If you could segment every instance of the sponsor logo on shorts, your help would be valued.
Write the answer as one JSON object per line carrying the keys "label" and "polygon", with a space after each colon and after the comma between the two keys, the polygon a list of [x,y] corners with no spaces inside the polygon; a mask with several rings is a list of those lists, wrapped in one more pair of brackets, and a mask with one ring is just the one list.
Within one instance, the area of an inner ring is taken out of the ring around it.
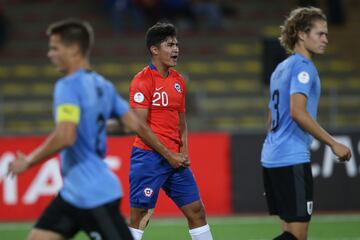
{"label": "sponsor logo on shorts", "polygon": [[147,197],[151,197],[153,193],[153,189],[152,189],[148,187],[144,189],[144,195]]}
{"label": "sponsor logo on shorts", "polygon": [[310,216],[312,214],[313,208],[313,201],[308,201],[307,204],[307,212]]}

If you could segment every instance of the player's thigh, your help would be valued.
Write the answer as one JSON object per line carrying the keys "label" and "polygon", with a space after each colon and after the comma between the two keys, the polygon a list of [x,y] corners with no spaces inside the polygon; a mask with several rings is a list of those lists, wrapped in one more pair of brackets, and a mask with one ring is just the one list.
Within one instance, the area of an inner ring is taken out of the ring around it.
{"label": "player's thigh", "polygon": [[79,230],[76,220],[77,209],[62,199],[62,198],[59,194],[48,206],[44,211],[36,223],[34,227],[34,231],[31,233],[32,239],[36,239],[42,236],[52,236],[56,239],[56,235],[63,236],[65,239],[73,237]]}
{"label": "player's thigh", "polygon": [[190,168],[181,168],[173,171],[171,175],[167,179],[165,183],[163,184],[163,188],[167,195],[174,201],[178,208],[182,208],[184,206],[189,204],[200,200],[199,190],[194,177]]}
{"label": "player's thigh", "polygon": [[89,238],[95,240],[131,240],[132,237],[125,220],[122,216],[119,210],[119,199],[92,209],[80,210],[79,218],[81,229],[85,231]]}
{"label": "player's thigh", "polygon": [[264,194],[266,201],[269,213],[272,215],[279,215],[279,213],[281,208],[279,202],[280,201],[279,197],[276,193],[275,184],[271,177],[271,173],[272,169],[263,167],[263,178]]}
{"label": "player's thigh", "polygon": [[144,150],[136,148],[133,148],[131,159],[131,164],[129,177],[130,183],[130,205],[132,208],[147,209],[151,209],[155,207],[159,192],[162,186],[173,170],[171,167],[163,157],[155,152],[151,151]]}

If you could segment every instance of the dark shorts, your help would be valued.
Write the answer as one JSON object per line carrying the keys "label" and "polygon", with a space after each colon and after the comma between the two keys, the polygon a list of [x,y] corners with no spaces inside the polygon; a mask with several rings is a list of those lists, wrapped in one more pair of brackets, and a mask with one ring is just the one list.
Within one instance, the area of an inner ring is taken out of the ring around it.
{"label": "dark shorts", "polygon": [[126,223],[120,213],[119,209],[120,199],[91,209],[82,209],[75,207],[63,200],[63,198],[59,194],[50,204],[45,210],[34,227],[40,229],[52,231],[60,234],[66,238],[71,238],[79,231],[84,231],[88,235],[90,239],[113,240],[131,240],[133,239]]}
{"label": "dark shorts", "polygon": [[273,168],[267,168],[263,167],[263,178],[265,191],[265,195],[270,215],[277,215],[286,222],[310,222],[313,206],[313,180],[310,163],[304,163],[290,166]]}
{"label": "dark shorts", "polygon": [[131,164],[129,177],[130,183],[130,204],[132,208],[137,208],[150,209],[155,207],[161,187],[165,192],[175,203],[179,208],[185,205],[196,201],[200,199],[198,188],[190,168],[185,168],[173,169],[166,159],[156,152],[141,149],[133,147],[131,158]]}

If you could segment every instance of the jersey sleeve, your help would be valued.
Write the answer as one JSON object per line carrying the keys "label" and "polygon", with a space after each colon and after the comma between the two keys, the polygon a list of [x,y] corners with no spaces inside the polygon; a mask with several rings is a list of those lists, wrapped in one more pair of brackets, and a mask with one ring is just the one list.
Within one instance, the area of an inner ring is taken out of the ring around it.
{"label": "jersey sleeve", "polygon": [[113,117],[120,117],[127,113],[129,110],[129,105],[126,100],[123,99],[117,92],[114,86],[112,84],[111,86],[112,100],[113,98],[112,105],[113,103],[111,115]]}
{"label": "jersey sleeve", "polygon": [[62,122],[66,121],[68,122],[79,123],[80,119],[81,112],[80,107],[80,102],[79,98],[76,93],[76,88],[72,87],[71,84],[63,81],[56,83],[54,94],[54,117],[56,122]]}
{"label": "jersey sleeve", "polygon": [[130,106],[133,108],[150,108],[151,106],[153,88],[153,84],[151,80],[149,79],[145,79],[141,76],[136,76],[132,81],[130,86],[129,97]]}
{"label": "jersey sleeve", "polygon": [[316,75],[309,64],[305,62],[301,61],[303,62],[296,63],[291,74],[291,78],[290,95],[297,93],[301,93],[308,97],[313,84],[316,80]]}

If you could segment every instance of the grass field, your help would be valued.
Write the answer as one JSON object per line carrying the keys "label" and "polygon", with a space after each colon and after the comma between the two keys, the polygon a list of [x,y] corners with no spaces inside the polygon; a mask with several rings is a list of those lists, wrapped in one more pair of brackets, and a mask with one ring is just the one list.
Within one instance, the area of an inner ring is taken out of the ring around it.
{"label": "grass field", "polygon": [[[215,240],[268,240],[275,236],[280,232],[278,219],[274,217],[263,216],[259,217],[245,217],[241,216],[239,217],[213,218],[209,218],[209,223],[211,227],[213,234]],[[360,215],[323,215],[313,217],[312,223],[310,229],[309,240],[360,240]],[[190,240],[185,220],[181,218],[166,218],[162,219],[153,219],[144,235],[143,240]],[[31,223],[0,223],[0,240],[20,240],[25,238],[31,227]],[[84,240],[88,238],[82,232],[76,236],[75,240]]]}

